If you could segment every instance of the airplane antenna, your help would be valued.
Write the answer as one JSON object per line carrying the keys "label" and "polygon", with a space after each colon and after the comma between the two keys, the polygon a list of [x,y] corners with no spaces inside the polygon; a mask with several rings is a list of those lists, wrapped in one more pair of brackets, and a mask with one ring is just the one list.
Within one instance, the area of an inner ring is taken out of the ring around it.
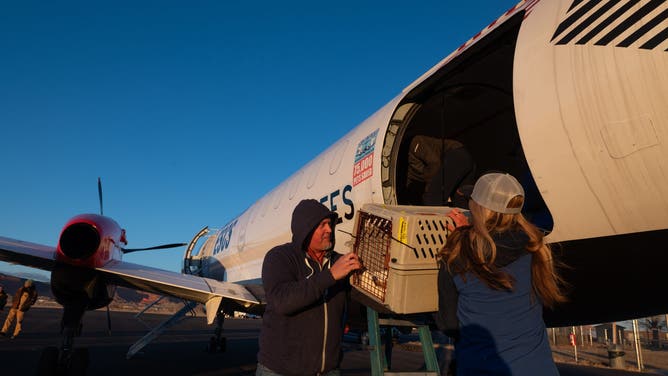
{"label": "airplane antenna", "polygon": [[103,207],[102,190],[101,179],[102,178],[98,177],[98,190],[100,209],[100,215],[104,215],[103,212]]}

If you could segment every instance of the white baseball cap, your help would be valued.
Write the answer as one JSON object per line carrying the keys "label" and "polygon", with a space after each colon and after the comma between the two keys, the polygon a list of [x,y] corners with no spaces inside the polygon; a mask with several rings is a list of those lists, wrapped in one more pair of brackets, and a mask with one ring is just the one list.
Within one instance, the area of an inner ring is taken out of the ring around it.
{"label": "white baseball cap", "polygon": [[492,211],[505,214],[515,214],[521,212],[522,207],[512,208],[507,206],[515,196],[520,196],[524,197],[524,191],[521,185],[512,175],[503,173],[489,173],[480,177],[475,184],[470,197],[478,204]]}

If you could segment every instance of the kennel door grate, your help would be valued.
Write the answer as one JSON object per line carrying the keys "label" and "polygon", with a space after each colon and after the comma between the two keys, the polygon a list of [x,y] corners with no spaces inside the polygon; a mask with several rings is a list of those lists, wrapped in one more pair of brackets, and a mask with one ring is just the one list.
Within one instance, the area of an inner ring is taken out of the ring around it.
{"label": "kennel door grate", "polygon": [[360,210],[353,252],[358,255],[363,264],[364,268],[363,272],[355,274],[353,278],[353,284],[382,302],[384,302],[387,285],[389,262],[389,251],[392,239],[392,221]]}

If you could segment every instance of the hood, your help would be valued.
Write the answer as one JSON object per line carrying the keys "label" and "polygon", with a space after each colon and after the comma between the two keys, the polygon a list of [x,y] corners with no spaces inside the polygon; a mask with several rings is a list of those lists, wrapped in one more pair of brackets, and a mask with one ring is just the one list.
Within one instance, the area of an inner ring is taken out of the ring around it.
{"label": "hood", "polygon": [[300,250],[305,251],[305,247],[317,225],[324,219],[328,217],[332,220],[332,249],[334,246],[335,235],[334,237],[335,226],[337,219],[337,214],[331,211],[317,200],[311,199],[307,199],[301,201],[295,208],[292,215],[291,229],[293,234],[292,239],[292,243],[300,248]]}
{"label": "hood", "polygon": [[498,246],[514,249],[522,249],[526,248],[529,238],[527,234],[523,231],[519,230],[512,230],[501,233],[497,233],[491,234],[492,238]]}

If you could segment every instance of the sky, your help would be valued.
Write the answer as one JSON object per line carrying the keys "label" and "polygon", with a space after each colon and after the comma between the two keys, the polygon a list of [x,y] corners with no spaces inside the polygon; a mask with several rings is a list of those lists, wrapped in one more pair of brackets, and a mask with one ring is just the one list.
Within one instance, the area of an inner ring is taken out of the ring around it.
{"label": "sky", "polygon": [[[334,1],[95,1],[39,2],[27,0],[1,3],[0,12],[0,236],[55,246],[65,221],[80,213],[100,213],[96,179],[102,178],[104,214],[116,220],[127,231],[128,249],[189,241],[203,226],[221,227],[397,95],[405,87],[518,2],[514,0]],[[127,254],[123,260],[180,272],[183,248]],[[0,272],[26,277],[28,270],[0,262]],[[49,274],[38,272],[46,280]]]}

